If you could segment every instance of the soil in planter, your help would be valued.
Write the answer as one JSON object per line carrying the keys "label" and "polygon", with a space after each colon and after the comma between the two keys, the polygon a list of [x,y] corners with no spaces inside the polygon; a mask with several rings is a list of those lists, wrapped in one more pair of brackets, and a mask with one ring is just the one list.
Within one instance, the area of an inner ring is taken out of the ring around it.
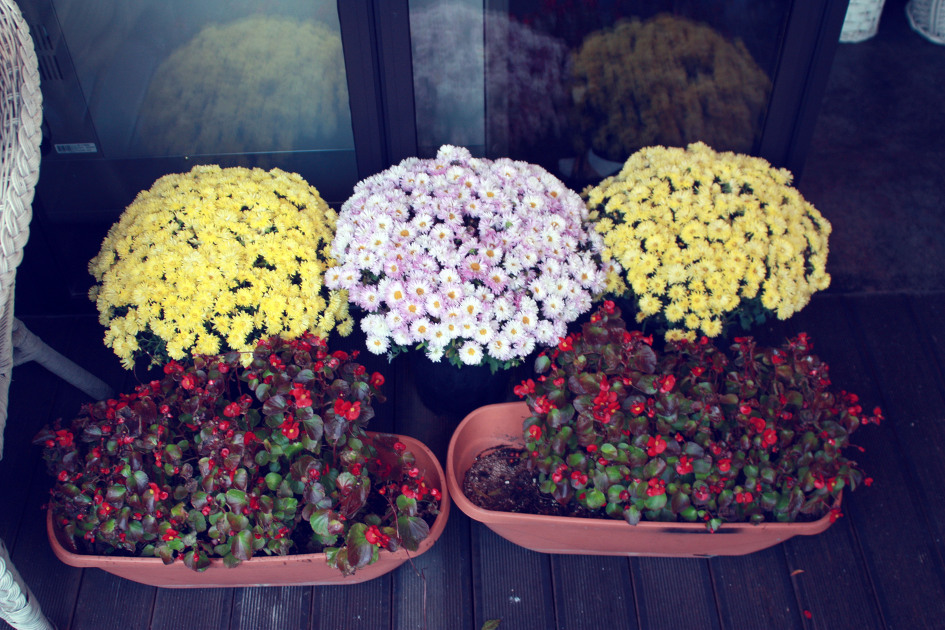
{"label": "soil in planter", "polygon": [[466,497],[480,508],[498,511],[557,516],[568,516],[590,518],[599,518],[599,515],[590,512],[582,507],[563,506],[550,495],[541,492],[536,477],[521,457],[522,450],[511,447],[502,447],[478,456],[466,474],[463,485],[463,490]]}
{"label": "soil in planter", "polygon": [[[513,447],[501,447],[480,454],[467,472],[463,482],[463,492],[470,501],[481,508],[496,511],[543,515],[601,519],[606,518],[601,512],[593,512],[575,503],[563,506],[550,495],[540,491],[538,481],[521,456],[523,450]],[[794,522],[801,523],[819,520],[823,515],[799,514]]]}

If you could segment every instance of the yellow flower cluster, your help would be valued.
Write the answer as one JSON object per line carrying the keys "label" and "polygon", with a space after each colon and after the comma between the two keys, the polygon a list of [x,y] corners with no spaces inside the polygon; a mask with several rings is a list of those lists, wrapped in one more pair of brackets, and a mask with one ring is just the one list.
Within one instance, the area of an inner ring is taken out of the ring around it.
{"label": "yellow flower cluster", "polygon": [[214,354],[233,350],[243,352],[247,364],[258,339],[279,334],[291,339],[308,330],[324,336],[336,327],[345,336],[353,327],[345,291],[328,291],[323,285],[324,272],[336,264],[329,254],[337,215],[302,177],[282,171],[197,165],[190,173],[162,176],[150,190],[141,192],[105,237],[100,251],[88,266],[97,283],[89,293],[98,306],[101,323],[106,327],[105,344],[114,350],[128,370],[144,349],[138,342],[161,340],[169,357],[179,360],[191,354]]}
{"label": "yellow flower cluster", "polygon": [[638,19],[628,20],[588,35],[572,62],[573,94],[580,133],[577,149],[593,148],[596,153],[611,160],[622,161],[639,148],[658,144],[680,146],[698,139],[718,148],[742,152],[751,151],[759,135],[771,85],[770,79],[754,60],[741,40],[728,40],[708,25],[667,14],[662,14],[642,22]]}
{"label": "yellow flower cluster", "polygon": [[666,339],[695,338],[697,330],[710,337],[720,335],[730,315],[753,300],[782,320],[804,307],[814,292],[829,286],[830,278],[826,271],[830,223],[791,186],[792,175],[786,170],[773,168],[763,159],[735,153],[717,153],[701,142],[684,149],[656,146],[642,149],[628,159],[620,172],[583,193],[598,231],[603,235],[610,293],[635,297],[639,320],[662,316],[670,327]]}

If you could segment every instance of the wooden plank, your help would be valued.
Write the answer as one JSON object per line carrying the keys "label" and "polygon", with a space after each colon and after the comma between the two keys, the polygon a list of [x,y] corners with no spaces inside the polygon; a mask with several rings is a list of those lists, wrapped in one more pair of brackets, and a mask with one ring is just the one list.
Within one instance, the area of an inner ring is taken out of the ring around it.
{"label": "wooden plank", "polygon": [[551,558],[557,626],[559,630],[582,628],[620,628],[630,630],[638,627],[628,558],[622,557],[564,555],[553,555]]}
{"label": "wooden plank", "polygon": [[[11,399],[18,399],[21,386],[26,393],[24,401],[16,400],[15,405],[26,403],[32,412],[18,417],[19,430],[25,431],[19,447],[22,456],[29,458],[29,463],[18,467],[15,476],[20,482],[15,486],[25,490],[25,496],[18,499],[23,510],[24,520],[14,548],[14,561],[48,617],[60,625],[67,626],[74,610],[84,571],[63,565],[51,552],[46,535],[44,505],[53,481],[46,473],[39,448],[30,445],[33,435],[45,424],[59,417],[67,419],[77,413],[82,403],[89,398],[37,364],[25,364],[15,368]],[[94,367],[86,361],[91,357],[101,357],[103,350],[101,342],[101,327],[94,318],[47,317],[43,318],[28,318],[24,323],[44,341],[68,357],[82,357],[84,367]],[[23,382],[18,374],[29,374],[31,381]],[[45,403],[45,413],[34,413]],[[88,334],[96,326],[99,333]],[[109,365],[113,368],[119,365],[116,360]]]}
{"label": "wooden plank", "polygon": [[719,614],[713,590],[708,560],[685,558],[633,558],[630,562],[640,627],[652,630],[687,628],[714,629],[720,628]]}
{"label": "wooden plank", "polygon": [[72,630],[110,628],[150,628],[151,615],[154,603],[156,588],[114,576],[99,569],[85,569],[83,573],[81,587],[75,602],[71,626]]}
{"label": "wooden plank", "polygon": [[281,630],[290,628],[297,629],[308,627],[312,608],[313,586],[286,586],[284,587],[247,588],[235,589],[230,628],[234,630]]}
{"label": "wooden plank", "polygon": [[[824,296],[796,316],[797,327],[811,333],[816,353],[830,366],[831,379],[836,387],[858,393],[865,408],[880,404],[887,418],[883,425],[866,427],[856,434],[854,442],[866,450],[854,456],[869,476],[876,478],[871,487],[863,487],[845,498],[843,511],[849,519],[869,571],[868,580],[875,591],[875,604],[867,592],[859,596],[855,587],[848,590],[846,596],[854,598],[850,605],[878,609],[865,614],[888,625],[911,627],[927,624],[934,626],[945,616],[945,591],[940,544],[929,528],[928,503],[922,497],[923,491],[912,460],[926,467],[926,449],[939,447],[927,442],[942,408],[908,409],[896,390],[913,388],[912,380],[923,364],[921,340],[915,338],[915,321],[894,312],[905,307],[898,297],[871,296],[867,299]],[[832,590],[818,593],[808,601],[820,610],[810,609],[825,625],[845,626],[848,622],[831,605],[838,595]],[[798,563],[797,568],[818,572],[816,583],[823,587],[832,581],[826,562],[812,557],[810,562]],[[828,567],[835,572],[855,570],[857,563]],[[904,354],[904,364],[897,363],[891,354]],[[903,431],[908,437],[908,444],[900,440]],[[922,392],[930,386],[916,383]],[[805,572],[804,581],[815,576]]]}
{"label": "wooden plank", "polygon": [[474,522],[471,531],[472,551],[473,599],[475,603],[475,629],[479,629],[488,620],[501,619],[500,628],[555,628],[555,603],[551,577],[550,556],[528,550],[513,544],[500,537],[484,526]]}
{"label": "wooden plank", "polygon": [[[791,611],[808,615],[816,627],[848,627],[860,629],[886,628],[876,597],[867,561],[854,531],[852,518],[840,519],[825,532],[817,536],[794,538],[783,545],[797,599],[797,608]],[[799,618],[793,625],[800,626]]]}
{"label": "wooden plank", "polygon": [[391,627],[392,607],[391,600],[392,578],[389,574],[366,582],[347,585],[314,587],[311,628],[343,628],[347,630],[383,630]]}
{"label": "wooden plank", "polygon": [[[783,546],[787,557],[800,610],[809,612],[814,624],[829,627],[882,628],[884,622],[871,579],[869,565],[849,512],[850,503],[864,498],[864,494],[873,492],[873,488],[862,488],[855,494],[848,494],[843,508],[848,517],[840,519],[823,534],[811,537],[799,537],[786,542]],[[864,402],[874,397],[868,376],[855,374],[865,368],[850,342],[855,334],[843,308],[844,297],[819,296],[803,311],[792,319],[793,332],[806,331],[812,336],[816,353],[830,365],[835,387],[863,394]],[[873,468],[868,454],[846,453],[869,470]],[[855,435],[854,442],[858,444],[878,427],[870,427]],[[879,403],[878,396],[872,402]]]}
{"label": "wooden plank", "polygon": [[726,557],[717,557],[710,560],[710,566],[722,627],[733,628],[784,628],[801,626],[801,615],[791,580],[790,570],[781,545],[744,556]]}
{"label": "wooden plank", "polygon": [[149,626],[126,626],[130,627],[148,627],[153,630],[187,628],[226,629],[230,627],[234,598],[234,592],[238,589],[222,588],[204,588],[170,589],[160,588],[155,590],[153,610]]}
{"label": "wooden plank", "polygon": [[474,607],[471,578],[470,520],[453,505],[445,529],[439,540],[425,553],[404,565],[393,573],[393,628],[398,630],[436,628],[472,628]]}

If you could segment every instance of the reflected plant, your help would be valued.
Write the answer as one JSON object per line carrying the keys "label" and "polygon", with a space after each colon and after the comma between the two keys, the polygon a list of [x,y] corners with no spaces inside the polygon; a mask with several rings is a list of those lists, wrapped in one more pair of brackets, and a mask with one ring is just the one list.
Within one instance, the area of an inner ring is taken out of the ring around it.
{"label": "reflected plant", "polygon": [[337,30],[316,21],[285,17],[255,15],[224,24],[209,24],[188,42],[171,52],[155,70],[144,99],[136,130],[136,142],[152,154],[181,155],[352,148],[351,123],[341,38]]}
{"label": "reflected plant", "polygon": [[680,17],[663,13],[645,21],[634,18],[589,34],[571,60],[576,136],[578,150],[593,149],[597,154],[610,160],[621,162],[637,149],[652,145],[682,146],[695,141],[702,141],[720,149],[749,153],[758,139],[772,83],[740,40],[729,41],[709,26]]}
{"label": "reflected plant", "polygon": [[468,2],[438,2],[410,13],[413,72],[418,122],[418,140],[421,147],[433,149],[444,143],[468,146],[486,144],[489,154],[517,154],[564,137],[569,104],[567,90],[567,47],[563,42],[515,19],[503,12],[471,7]]}

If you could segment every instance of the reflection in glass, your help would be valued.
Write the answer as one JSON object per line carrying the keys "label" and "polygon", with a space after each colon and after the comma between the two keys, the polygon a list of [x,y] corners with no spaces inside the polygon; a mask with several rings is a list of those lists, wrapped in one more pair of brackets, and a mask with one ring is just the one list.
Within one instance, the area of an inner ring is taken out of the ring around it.
{"label": "reflection in glass", "polygon": [[757,149],[765,118],[790,0],[409,0],[417,126],[421,155],[430,156],[444,143],[463,145],[486,157],[509,157],[535,162],[567,178],[592,179],[614,165],[599,164],[598,157],[620,163],[639,148],[653,144],[682,146],[700,140],[718,149],[751,153]]}
{"label": "reflection in glass", "polygon": [[709,26],[665,13],[645,21],[631,19],[588,35],[574,55],[572,67],[576,144],[578,152],[590,148],[597,154],[611,160],[622,161],[639,148],[652,145],[683,146],[698,139],[718,150],[751,152],[760,134],[771,82],[740,40],[729,41]]}
{"label": "reflection in glass", "polygon": [[470,148],[475,152],[499,156],[526,153],[539,142],[563,135],[566,125],[567,94],[565,80],[567,49],[560,40],[536,31],[498,11],[483,10],[481,1],[457,0],[438,2],[410,0],[410,16],[418,142],[421,156],[433,156],[441,144],[452,144]]}
{"label": "reflection in glass", "polygon": [[87,2],[83,0],[56,0],[57,12],[76,61],[77,70],[104,153],[110,158],[339,149],[354,149],[337,10],[335,0],[239,0],[212,2],[123,0],[119,2]]}

